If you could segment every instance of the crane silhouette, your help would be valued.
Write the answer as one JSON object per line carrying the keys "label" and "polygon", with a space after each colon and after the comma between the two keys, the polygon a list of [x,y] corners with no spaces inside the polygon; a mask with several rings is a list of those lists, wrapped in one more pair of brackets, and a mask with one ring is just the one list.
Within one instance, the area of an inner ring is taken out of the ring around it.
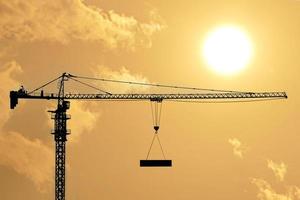
{"label": "crane silhouette", "polygon": [[[286,99],[288,95],[284,92],[243,92],[226,90],[222,90],[177,86],[148,83],[106,79],[72,75],[68,73],[63,73],[62,75],[29,92],[28,93],[22,85],[18,91],[10,91],[10,108],[14,109],[18,103],[18,99],[34,99],[57,100],[57,106],[56,110],[50,112],[52,113],[51,117],[54,121],[54,128],[52,132],[55,142],[55,200],[65,200],[65,170],[66,148],[67,135],[71,133],[67,127],[67,122],[70,118],[66,111],[70,108],[70,100],[110,100],[114,101],[125,100],[129,101],[133,100],[144,101],[149,101],[156,103],[156,112],[160,112],[157,106],[164,100],[189,101],[198,101],[196,100],[207,101],[212,100],[219,103],[221,99],[226,102],[234,102],[270,100]],[[90,80],[123,84],[138,85],[152,87],[190,90],[198,92],[190,93],[118,93],[118,94],[105,91],[100,88],[81,80]],[[88,93],[84,94],[80,93],[65,93],[65,81],[71,80],[96,90],[99,92],[97,93]],[[172,166],[171,160],[147,160],[140,160],[140,166],[142,167],[146,166],[150,167],[155,166]],[[44,88],[50,84],[57,81],[58,85],[58,93],[44,93]],[[154,126],[155,133],[153,141],[157,135],[159,127],[157,120]],[[152,140],[151,147],[153,142]]]}

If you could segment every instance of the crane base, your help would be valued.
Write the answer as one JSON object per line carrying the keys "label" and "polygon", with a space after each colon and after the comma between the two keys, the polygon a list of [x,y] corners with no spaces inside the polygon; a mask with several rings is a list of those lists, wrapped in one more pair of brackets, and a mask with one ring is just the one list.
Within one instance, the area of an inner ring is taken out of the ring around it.
{"label": "crane base", "polygon": [[140,167],[172,167],[172,160],[140,160]]}

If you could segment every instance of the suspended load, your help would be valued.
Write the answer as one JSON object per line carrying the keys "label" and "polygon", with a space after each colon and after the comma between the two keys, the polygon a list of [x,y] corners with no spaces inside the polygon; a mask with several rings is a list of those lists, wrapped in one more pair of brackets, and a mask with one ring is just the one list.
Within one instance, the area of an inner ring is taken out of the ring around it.
{"label": "suspended load", "polygon": [[[162,108],[162,99],[157,99],[159,98],[155,99],[151,99],[151,107],[153,124],[154,132],[153,138],[145,160],[140,160],[140,167],[171,167],[172,165],[172,160],[167,160],[161,143],[159,137],[158,133],[160,125],[160,121]],[[164,159],[159,160],[157,159],[153,160],[149,159],[149,156],[152,149],[153,144],[155,140],[155,138],[158,142]]]}
{"label": "suspended load", "polygon": [[171,167],[172,165],[172,160],[140,160],[140,166],[143,167]]}

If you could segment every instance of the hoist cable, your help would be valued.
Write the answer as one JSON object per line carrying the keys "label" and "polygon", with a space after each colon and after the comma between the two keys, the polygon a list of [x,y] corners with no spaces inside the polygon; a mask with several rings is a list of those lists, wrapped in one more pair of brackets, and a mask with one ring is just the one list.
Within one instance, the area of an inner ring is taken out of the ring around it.
{"label": "hoist cable", "polygon": [[158,129],[155,129],[155,127],[159,127],[160,123],[162,107],[162,102],[155,101],[151,102],[153,101],[150,102],[151,107],[151,111],[153,124],[155,130],[155,132],[149,149],[147,154],[146,161],[149,157],[150,153],[152,149],[152,148],[155,138],[157,138],[160,148],[160,149],[165,160],[166,160],[166,157],[164,152],[163,147],[159,138],[158,131]]}
{"label": "hoist cable", "polygon": [[163,105],[161,101],[160,103],[160,108],[159,113],[159,117],[158,122],[160,126],[161,115],[162,111],[162,105]]}
{"label": "hoist cable", "polygon": [[152,122],[153,126],[155,126],[155,119],[153,107],[153,102],[150,102],[151,108]]}
{"label": "hoist cable", "polygon": [[[160,123],[162,111],[162,102],[156,102],[157,108],[157,126],[160,126]],[[159,136],[157,133],[157,139],[159,143],[160,147],[161,150],[163,155],[164,159],[166,159],[165,153],[164,152],[163,147],[160,141]]]}
{"label": "hoist cable", "polygon": [[112,94],[108,92],[94,86],[84,82],[78,80],[70,77],[68,78],[74,81],[78,82],[84,85],[99,91],[106,94],[112,95]]}
{"label": "hoist cable", "polygon": [[151,102],[153,101],[150,102],[151,108],[151,112],[152,116],[153,126],[158,126],[160,125],[161,113],[162,107],[162,103],[160,102],[155,101]]}
{"label": "hoist cable", "polygon": [[221,92],[238,93],[243,93],[240,91],[225,90],[215,89],[203,88],[191,87],[181,86],[171,85],[159,84],[151,83],[135,82],[131,81],[117,80],[100,78],[96,78],[81,76],[72,75],[72,77],[83,79],[94,80],[108,82],[112,82],[126,84],[130,84],[147,86],[158,87],[170,88],[177,89],[195,90],[204,91]]}
{"label": "hoist cable", "polygon": [[158,121],[158,104],[156,101],[155,106],[155,125],[158,126],[159,126]]}

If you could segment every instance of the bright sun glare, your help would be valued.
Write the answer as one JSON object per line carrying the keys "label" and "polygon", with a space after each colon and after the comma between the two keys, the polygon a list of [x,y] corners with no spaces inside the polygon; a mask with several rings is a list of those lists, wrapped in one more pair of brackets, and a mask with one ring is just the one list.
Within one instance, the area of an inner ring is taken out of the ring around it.
{"label": "bright sun glare", "polygon": [[203,48],[203,55],[209,66],[213,69],[219,73],[226,74],[233,74],[238,72],[246,66],[250,59],[252,55],[252,46],[250,40],[246,35],[246,34],[239,29],[235,27],[231,26],[224,26],[218,28],[211,32],[205,40]]}

